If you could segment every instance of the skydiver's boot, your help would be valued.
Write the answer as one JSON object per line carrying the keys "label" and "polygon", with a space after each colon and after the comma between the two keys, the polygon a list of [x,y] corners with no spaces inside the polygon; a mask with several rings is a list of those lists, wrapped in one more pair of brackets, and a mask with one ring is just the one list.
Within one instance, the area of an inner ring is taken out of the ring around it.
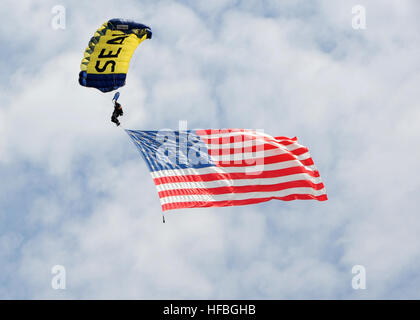
{"label": "skydiver's boot", "polygon": [[111,121],[117,125],[115,126],[119,126],[120,124],[119,119],[118,121],[118,116],[114,113],[116,112],[114,112],[111,118]]}

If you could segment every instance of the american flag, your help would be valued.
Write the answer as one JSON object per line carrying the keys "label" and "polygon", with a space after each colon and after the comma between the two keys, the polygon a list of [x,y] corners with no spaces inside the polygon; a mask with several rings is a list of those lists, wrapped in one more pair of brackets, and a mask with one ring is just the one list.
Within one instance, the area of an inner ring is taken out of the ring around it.
{"label": "american flag", "polygon": [[326,190],[307,148],[297,143],[297,138],[275,137],[255,130],[241,129],[233,129],[213,130],[157,131],[144,131],[126,130],[140,152],[148,166],[157,189],[163,211],[180,208],[236,206],[263,202],[275,199],[288,201],[298,199],[313,199],[321,201],[327,200]]}

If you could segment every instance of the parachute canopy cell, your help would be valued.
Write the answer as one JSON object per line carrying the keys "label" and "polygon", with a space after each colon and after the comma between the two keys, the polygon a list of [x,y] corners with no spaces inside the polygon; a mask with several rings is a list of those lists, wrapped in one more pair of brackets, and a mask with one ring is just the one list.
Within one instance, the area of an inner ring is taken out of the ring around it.
{"label": "parachute canopy cell", "polygon": [[126,77],[129,67],[130,60],[135,50],[141,42],[152,37],[151,29],[147,26],[136,22],[119,19],[111,19],[103,24],[94,34],[90,40],[81,63],[81,70],[79,74],[79,83],[83,86],[96,88],[103,92],[109,92],[117,89],[125,85]]}

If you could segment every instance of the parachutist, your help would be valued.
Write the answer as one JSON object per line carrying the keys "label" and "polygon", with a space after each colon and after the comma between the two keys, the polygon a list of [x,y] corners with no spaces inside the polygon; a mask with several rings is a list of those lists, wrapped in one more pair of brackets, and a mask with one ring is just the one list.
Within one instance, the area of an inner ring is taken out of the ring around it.
{"label": "parachutist", "polygon": [[123,111],[122,107],[119,103],[115,101],[114,104],[114,110],[111,119],[112,123],[113,121],[118,127],[120,124],[120,123],[118,119],[119,116],[123,116]]}

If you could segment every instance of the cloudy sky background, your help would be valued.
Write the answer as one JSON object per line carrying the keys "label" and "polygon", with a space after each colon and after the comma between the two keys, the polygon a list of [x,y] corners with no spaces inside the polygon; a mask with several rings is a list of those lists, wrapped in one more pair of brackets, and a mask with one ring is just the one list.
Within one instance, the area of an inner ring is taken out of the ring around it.
{"label": "cloudy sky background", "polygon": [[[0,94],[2,99],[0,118],[0,298],[39,299],[133,298],[140,299],[307,299],[420,298],[420,246],[417,236],[420,232],[418,164],[420,159],[419,141],[420,27],[420,4],[416,1],[176,1],[92,1],[88,3],[65,1],[6,1],[1,6]],[[305,201],[284,202],[274,201],[250,206],[169,211],[163,224],[158,196],[146,166],[126,134],[110,122],[112,95],[79,86],[77,82],[80,62],[88,40],[102,23],[114,17],[129,18],[151,26],[154,38],[141,44],[132,58],[126,86],[121,89],[121,103],[126,107],[122,125],[131,129],[177,129],[179,120],[187,120],[189,128],[240,128],[263,129],[271,135],[297,136],[301,144],[308,146],[326,186],[329,198],[327,202]],[[51,267],[63,264],[67,273],[67,290],[52,290]],[[364,265],[367,273],[367,290],[352,290],[353,265]],[[66,30],[51,29],[52,9],[56,4],[66,7]],[[352,29],[352,8],[355,4],[366,7],[366,30]]]}

